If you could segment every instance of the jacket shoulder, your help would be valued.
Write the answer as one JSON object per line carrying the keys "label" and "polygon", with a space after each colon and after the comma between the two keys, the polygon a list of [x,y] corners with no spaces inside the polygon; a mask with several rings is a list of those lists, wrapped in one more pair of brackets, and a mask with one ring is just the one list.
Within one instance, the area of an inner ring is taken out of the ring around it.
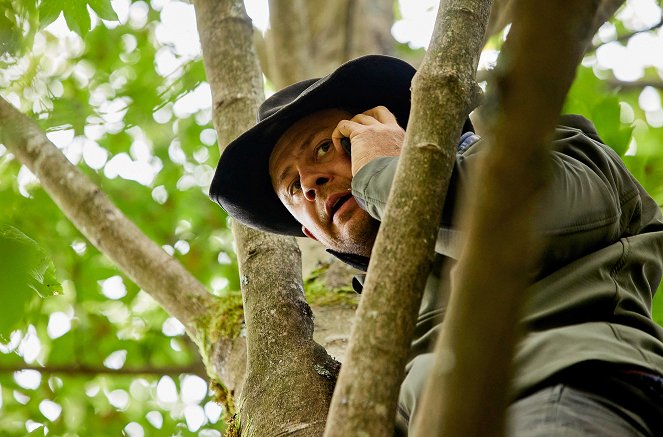
{"label": "jacket shoulder", "polygon": [[603,140],[600,137],[593,123],[588,119],[583,116],[575,114],[562,114],[559,119],[558,125],[558,130],[563,128],[568,127],[582,131],[585,135],[592,139],[601,143],[605,144]]}

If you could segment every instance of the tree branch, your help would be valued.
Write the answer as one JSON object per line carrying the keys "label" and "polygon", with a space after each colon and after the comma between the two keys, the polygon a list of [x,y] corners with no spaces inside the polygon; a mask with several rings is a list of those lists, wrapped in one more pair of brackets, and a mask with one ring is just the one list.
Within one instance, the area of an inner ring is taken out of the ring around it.
{"label": "tree branch", "polygon": [[[433,258],[433,251],[445,196],[456,153],[456,146],[465,117],[473,109],[479,94],[474,78],[490,10],[491,0],[449,0],[441,3],[431,44],[422,64],[412,83],[412,107],[404,144],[385,214],[372,254],[369,269],[345,361],[341,370],[324,436],[373,435],[392,435],[397,400],[423,289]],[[441,112],[430,108],[446,108]]]}
{"label": "tree branch", "polygon": [[486,30],[486,40],[495,34],[503,30],[505,26],[511,22],[512,18],[512,12],[514,1],[512,0],[494,0]]}
{"label": "tree branch", "polygon": [[[598,3],[599,3],[590,26],[590,34],[593,36],[604,23],[613,16],[618,9],[623,4],[624,0],[599,0]],[[587,47],[590,47],[591,39],[587,43]]]}
{"label": "tree branch", "polygon": [[105,367],[73,364],[69,365],[48,365],[42,366],[26,365],[0,366],[0,373],[11,373],[26,370],[35,370],[45,374],[60,374],[70,376],[79,377],[99,375],[135,376],[136,375],[163,375],[176,376],[182,374],[189,374],[196,375],[206,380],[209,379],[204,366],[200,363],[195,363],[188,366],[142,367],[113,369]]}
{"label": "tree branch", "polygon": [[15,156],[38,177],[43,188],[78,229],[87,237],[90,242],[109,258],[140,287],[150,294],[156,301],[183,324],[194,339],[198,338],[198,322],[209,314],[215,303],[215,298],[177,261],[164,252],[162,248],[145,236],[82,171],[72,164],[48,139],[35,122],[21,113],[4,99],[0,98],[0,139]]}
{"label": "tree branch", "polygon": [[657,29],[663,26],[663,14],[659,22],[647,28],[633,31],[619,36],[611,41],[604,42],[600,44],[592,46],[588,53],[594,52],[600,47],[606,44],[617,42],[625,42],[634,36],[643,33],[649,32]]}
{"label": "tree branch", "polygon": [[488,139],[492,145],[486,152],[471,190],[465,198],[459,223],[467,223],[467,240],[460,260],[454,271],[452,282],[453,286],[442,331],[436,346],[435,359],[415,421],[415,435],[458,436],[503,436],[514,349],[519,336],[517,325],[530,274],[536,267],[542,247],[541,236],[534,230],[541,194],[548,180],[549,158],[547,144],[585,48],[592,35],[589,24],[594,17],[595,5],[589,1],[565,0],[557,2],[540,2],[529,0],[516,3],[512,28],[498,63],[495,93],[490,95],[488,102],[494,105],[491,119],[495,122]]}
{"label": "tree branch", "polygon": [[[509,23],[513,22],[513,12],[515,0],[496,0],[494,3],[487,28],[486,37],[487,38],[500,31]],[[601,0],[594,18],[591,23],[591,31],[592,35],[596,33],[601,26],[616,12],[623,2],[623,0]],[[658,24],[649,29],[635,32],[632,34],[623,36],[627,39],[637,33],[654,29],[662,25]],[[594,51],[597,47],[592,47],[587,50],[590,52]],[[544,20],[546,19],[543,15],[539,15],[539,20]]]}
{"label": "tree branch", "polygon": [[623,81],[615,79],[608,79],[606,82],[608,86],[612,88],[629,89],[640,89],[648,86],[660,89],[663,89],[663,79],[646,79],[631,81]]}

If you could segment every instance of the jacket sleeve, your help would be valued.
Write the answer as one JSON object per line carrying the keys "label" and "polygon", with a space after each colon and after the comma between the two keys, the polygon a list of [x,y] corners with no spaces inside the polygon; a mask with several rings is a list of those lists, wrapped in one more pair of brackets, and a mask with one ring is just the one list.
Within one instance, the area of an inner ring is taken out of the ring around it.
{"label": "jacket sleeve", "polygon": [[[609,148],[577,128],[561,126],[556,129],[551,151],[552,177],[539,209],[538,228],[545,236],[549,237],[543,261],[546,270],[553,269],[614,242],[621,237],[646,232],[650,226],[658,227],[662,224],[660,211],[657,205],[627,170],[618,155]],[[454,227],[453,214],[460,187],[465,185],[486,148],[486,142],[479,140],[457,157],[443,211],[443,215],[436,245],[436,252],[454,258],[459,257],[462,234]],[[368,213],[378,220],[382,219],[386,202],[395,172],[398,158],[387,157],[374,160],[359,171],[352,182],[353,194]]]}
{"label": "jacket sleeve", "polygon": [[364,210],[366,210],[375,220],[382,221],[387,200],[394,177],[398,161],[398,157],[381,157],[373,160],[360,169],[358,173],[353,177],[352,184],[352,194]]}

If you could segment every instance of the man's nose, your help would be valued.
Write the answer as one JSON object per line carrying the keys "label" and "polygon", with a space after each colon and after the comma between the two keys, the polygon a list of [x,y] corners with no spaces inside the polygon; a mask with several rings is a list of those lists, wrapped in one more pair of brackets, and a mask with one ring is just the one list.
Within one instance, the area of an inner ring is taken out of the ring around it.
{"label": "man's nose", "polygon": [[324,176],[318,175],[311,175],[307,177],[305,176],[301,177],[302,188],[305,198],[310,201],[314,201],[323,185],[329,181],[329,178]]}

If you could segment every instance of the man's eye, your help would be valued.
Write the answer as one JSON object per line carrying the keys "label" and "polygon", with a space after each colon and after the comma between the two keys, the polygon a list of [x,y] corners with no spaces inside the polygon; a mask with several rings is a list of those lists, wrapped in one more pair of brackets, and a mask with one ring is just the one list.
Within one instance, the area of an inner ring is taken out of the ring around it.
{"label": "man's eye", "polygon": [[325,141],[316,148],[315,154],[317,159],[318,159],[325,155],[330,149],[332,145],[332,141]]}
{"label": "man's eye", "polygon": [[290,187],[289,192],[291,196],[294,195],[301,190],[301,183],[299,179],[297,179],[292,183]]}

